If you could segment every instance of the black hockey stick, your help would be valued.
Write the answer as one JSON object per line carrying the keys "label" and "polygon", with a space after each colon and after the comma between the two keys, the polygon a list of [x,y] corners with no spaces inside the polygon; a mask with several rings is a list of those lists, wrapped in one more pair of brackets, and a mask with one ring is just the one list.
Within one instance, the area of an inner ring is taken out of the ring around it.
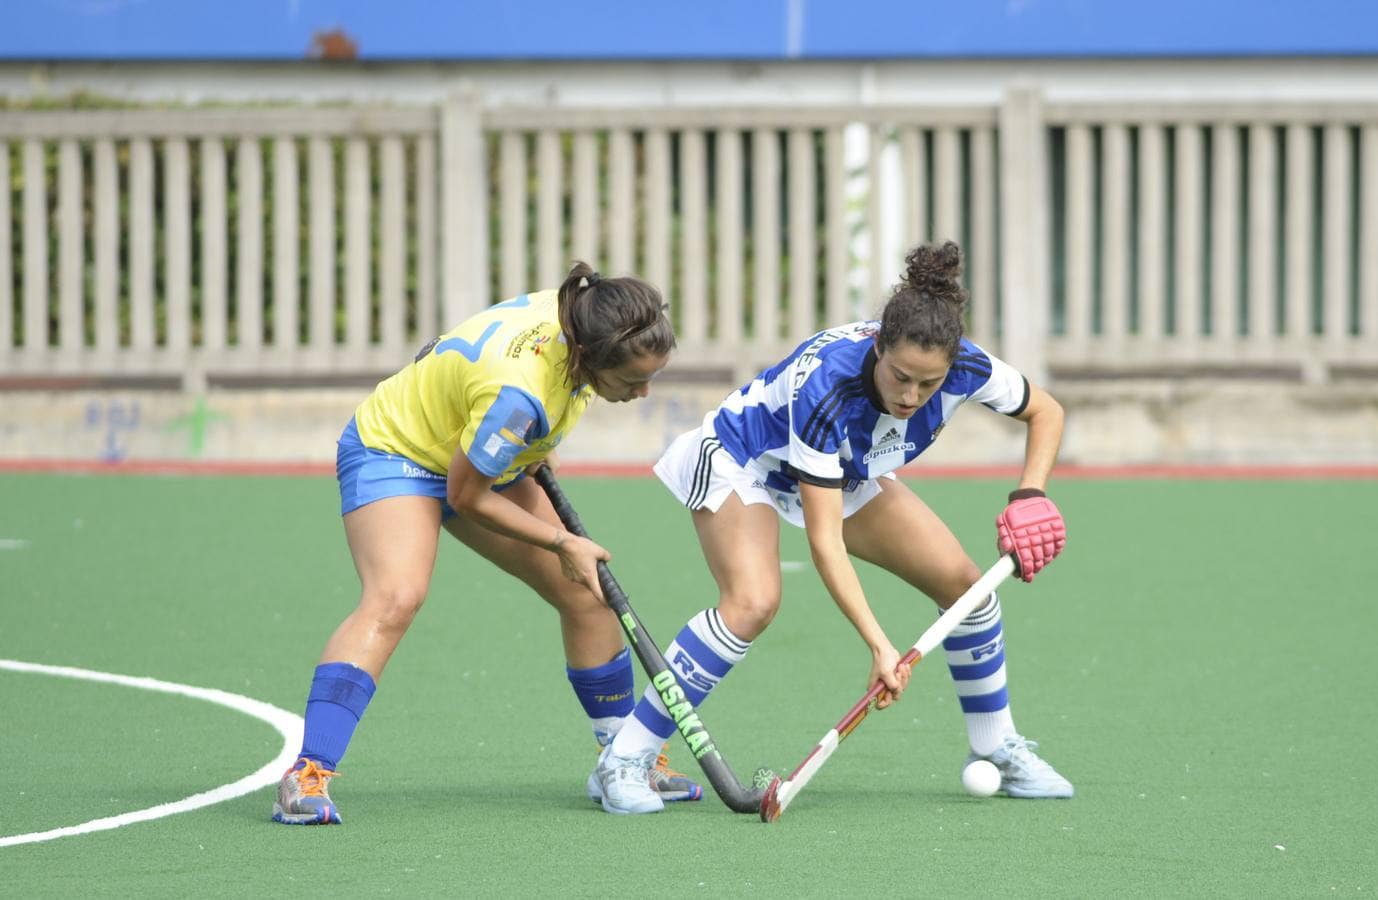
{"label": "black hockey stick", "polygon": [[[685,696],[661,651],[645,629],[606,563],[600,561],[597,565],[600,584],[606,601],[616,615],[641,664],[675,722],[677,728],[714,789],[726,806],[738,813],[760,814],[765,793],[764,788],[774,777],[774,773],[764,768],[757,771],[754,788],[744,787],[723,757],[699,716]],[[550,469],[542,464],[533,476],[547,495],[565,527],[574,534],[587,538],[588,534]]]}

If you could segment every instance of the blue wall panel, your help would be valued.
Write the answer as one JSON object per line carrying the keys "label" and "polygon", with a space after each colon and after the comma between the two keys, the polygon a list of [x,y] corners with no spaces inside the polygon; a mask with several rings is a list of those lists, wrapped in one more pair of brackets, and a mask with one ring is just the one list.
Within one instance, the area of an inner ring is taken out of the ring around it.
{"label": "blue wall panel", "polygon": [[1216,55],[1349,55],[1378,53],[1378,0],[880,0],[488,0],[482,3],[469,0],[0,0],[0,59],[115,59],[304,59],[317,31],[340,28],[356,41],[363,59],[561,59],[964,57]]}

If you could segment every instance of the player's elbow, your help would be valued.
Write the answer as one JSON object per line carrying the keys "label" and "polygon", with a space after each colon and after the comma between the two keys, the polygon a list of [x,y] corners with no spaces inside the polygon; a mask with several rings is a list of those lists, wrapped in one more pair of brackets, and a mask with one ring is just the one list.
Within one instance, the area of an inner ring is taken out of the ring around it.
{"label": "player's elbow", "polygon": [[1046,407],[1043,413],[1049,423],[1055,425],[1060,429],[1065,421],[1065,412],[1063,407],[1051,394],[1046,395],[1047,402]]}
{"label": "player's elbow", "polygon": [[1060,419],[1064,418],[1064,408],[1054,396],[1045,391],[1049,412],[1055,415]]}
{"label": "player's elbow", "polygon": [[447,490],[446,501],[455,513],[466,518],[473,519],[483,498],[483,492],[466,489],[461,486],[450,485]]}
{"label": "player's elbow", "polygon": [[1032,422],[1036,420],[1040,423],[1060,428],[1065,419],[1064,408],[1051,394],[1041,388],[1034,388],[1027,411],[1027,421]]}

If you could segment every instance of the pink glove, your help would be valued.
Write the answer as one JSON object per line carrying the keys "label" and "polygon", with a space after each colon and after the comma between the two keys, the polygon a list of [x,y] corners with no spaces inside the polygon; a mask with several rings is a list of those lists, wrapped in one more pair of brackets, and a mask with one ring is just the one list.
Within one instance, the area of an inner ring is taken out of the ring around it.
{"label": "pink glove", "polygon": [[1015,554],[1019,567],[1019,576],[1026,582],[1031,582],[1034,576],[1060,553],[1066,545],[1066,528],[1061,514],[1054,503],[1039,489],[1025,488],[1011,492],[1009,504],[996,520],[999,547],[1002,552]]}

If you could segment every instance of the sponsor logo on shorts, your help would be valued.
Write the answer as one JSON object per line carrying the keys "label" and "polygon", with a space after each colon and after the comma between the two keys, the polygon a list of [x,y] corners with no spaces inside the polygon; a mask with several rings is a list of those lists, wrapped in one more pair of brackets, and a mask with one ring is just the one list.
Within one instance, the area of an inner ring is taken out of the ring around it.
{"label": "sponsor logo on shorts", "polygon": [[414,465],[404,460],[401,464],[402,476],[410,478],[419,478],[433,480],[444,480],[445,476],[438,474]]}

